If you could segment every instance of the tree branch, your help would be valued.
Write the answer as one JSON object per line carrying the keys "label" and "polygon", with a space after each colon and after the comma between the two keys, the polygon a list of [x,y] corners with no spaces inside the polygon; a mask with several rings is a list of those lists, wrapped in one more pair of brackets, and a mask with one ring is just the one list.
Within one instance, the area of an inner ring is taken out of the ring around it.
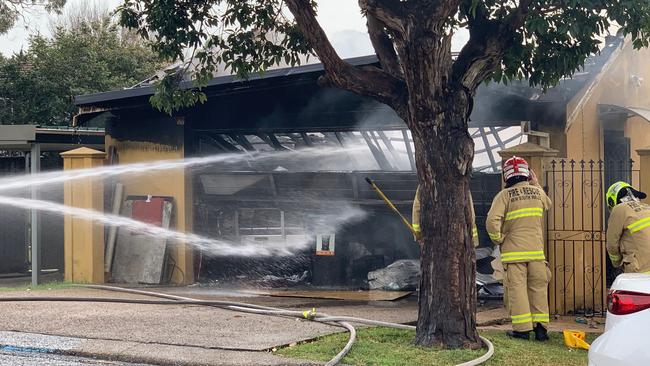
{"label": "tree branch", "polygon": [[521,0],[517,9],[501,20],[491,20],[477,8],[475,18],[468,15],[469,21],[470,38],[468,42],[463,48],[453,66],[452,76],[454,81],[460,84],[472,93],[500,64],[503,54],[513,39],[513,34],[523,26],[528,14],[528,9],[532,0]]}
{"label": "tree branch", "polygon": [[399,0],[359,0],[358,3],[363,13],[367,15],[372,15],[388,28],[401,34],[405,33],[406,27],[404,20],[405,16],[403,5]]}
{"label": "tree branch", "polygon": [[388,36],[383,24],[372,14],[367,14],[367,26],[371,42],[383,69],[391,75],[399,79],[403,79],[403,74],[393,42]]}
{"label": "tree branch", "polygon": [[325,69],[327,81],[332,84],[343,89],[374,98],[390,106],[401,116],[405,116],[406,104],[406,89],[403,81],[374,66],[354,67],[341,59],[329,41],[324,31],[316,19],[316,13],[310,0],[286,0],[286,4],[293,15],[298,26],[311,45]]}

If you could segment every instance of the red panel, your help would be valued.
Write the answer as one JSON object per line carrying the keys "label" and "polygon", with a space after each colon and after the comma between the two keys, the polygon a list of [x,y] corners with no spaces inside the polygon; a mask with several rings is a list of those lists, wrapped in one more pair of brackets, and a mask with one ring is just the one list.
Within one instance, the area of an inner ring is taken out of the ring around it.
{"label": "red panel", "polygon": [[132,218],[137,220],[156,225],[157,226],[162,226],[163,206],[165,202],[163,198],[156,197],[152,197],[148,203],[146,200],[137,200],[133,201],[132,208]]}

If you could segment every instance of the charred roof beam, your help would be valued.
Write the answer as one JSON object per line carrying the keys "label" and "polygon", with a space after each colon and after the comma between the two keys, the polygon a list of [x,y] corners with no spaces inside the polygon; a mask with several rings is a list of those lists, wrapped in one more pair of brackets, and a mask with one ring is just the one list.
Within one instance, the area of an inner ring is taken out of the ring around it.
{"label": "charred roof beam", "polygon": [[336,132],[334,133],[340,145],[344,147],[346,146],[346,141],[345,143],[344,138],[341,132]]}
{"label": "charred roof beam", "polygon": [[243,152],[242,150],[234,145],[230,142],[223,138],[222,135],[209,133],[208,136],[212,139],[213,139],[216,144],[226,151],[233,152],[239,152],[239,153]]}
{"label": "charred roof beam", "polygon": [[266,133],[268,134],[258,134],[257,136],[261,138],[264,141],[275,149],[275,150],[282,151],[290,150],[290,149],[282,145],[275,135],[271,133]]}
{"label": "charred roof beam", "polygon": [[489,160],[493,170],[496,171],[498,170],[496,160],[493,155],[493,149],[490,148],[490,144],[485,130],[484,128],[479,128],[481,138],[482,138]]}
{"label": "charred roof beam", "polygon": [[245,150],[250,151],[257,151],[254,147],[246,137],[247,136],[235,134],[231,134],[230,137],[232,139],[241,145]]}
{"label": "charred roof beam", "polygon": [[390,163],[379,147],[375,146],[368,133],[368,131],[361,131],[361,134],[370,149],[373,156],[377,162],[381,170],[386,170],[391,171],[395,170]]}
{"label": "charred roof beam", "polygon": [[306,145],[310,147],[314,146],[314,145],[311,139],[307,133],[303,132],[300,133],[300,134]]}
{"label": "charred roof beam", "polygon": [[399,165],[400,159],[398,154],[391,141],[390,140],[383,131],[377,131],[377,133],[391,154],[394,160],[396,165]]}
{"label": "charred roof beam", "polygon": [[217,141],[213,138],[210,136],[204,135],[198,136],[201,141],[212,147],[217,149],[218,150],[223,152],[227,152],[228,150]]}
{"label": "charred roof beam", "polygon": [[506,147],[505,143],[502,140],[499,134],[500,131],[504,129],[502,128],[498,129],[494,127],[491,127],[489,128],[495,139],[500,149],[505,149]]}
{"label": "charred roof beam", "polygon": [[331,132],[325,132],[324,135],[328,140],[339,146],[344,147],[343,143],[340,140],[336,134]]}
{"label": "charred roof beam", "polygon": [[408,131],[402,129],[402,133],[409,161],[410,166],[412,171],[416,171],[417,170],[415,162],[415,159],[414,152],[411,146],[411,140],[408,135]]}

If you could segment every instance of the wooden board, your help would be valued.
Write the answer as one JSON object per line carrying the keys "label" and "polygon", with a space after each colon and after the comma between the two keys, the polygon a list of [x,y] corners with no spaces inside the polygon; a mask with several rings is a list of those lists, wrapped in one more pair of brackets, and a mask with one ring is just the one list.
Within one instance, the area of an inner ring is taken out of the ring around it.
{"label": "wooden board", "polygon": [[394,301],[409,296],[413,291],[382,291],[378,290],[362,291],[333,291],[311,290],[261,290],[259,291],[245,291],[248,293],[259,295],[278,297],[291,297],[304,298],[327,299],[361,301]]}
{"label": "wooden board", "polygon": [[[112,277],[115,282],[126,283],[159,284],[163,282],[163,277],[167,244],[167,239],[155,237],[119,228],[112,270]],[[169,228],[173,207],[172,202],[160,197],[152,197],[151,202],[127,197],[122,209],[122,216],[130,217],[160,227]],[[148,203],[153,203],[150,208]],[[138,208],[139,203],[142,207]]]}

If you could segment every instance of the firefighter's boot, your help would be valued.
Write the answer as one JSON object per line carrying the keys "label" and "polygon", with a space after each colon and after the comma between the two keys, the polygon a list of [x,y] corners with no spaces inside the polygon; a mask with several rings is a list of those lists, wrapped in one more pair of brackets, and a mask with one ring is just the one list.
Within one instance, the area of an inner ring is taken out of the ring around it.
{"label": "firefighter's boot", "polygon": [[535,336],[535,340],[540,341],[545,341],[549,340],[549,337],[547,333],[547,329],[540,323],[537,323],[534,329]]}
{"label": "firefighter's boot", "polygon": [[506,335],[510,338],[529,340],[530,332],[528,331],[508,331],[507,330]]}

